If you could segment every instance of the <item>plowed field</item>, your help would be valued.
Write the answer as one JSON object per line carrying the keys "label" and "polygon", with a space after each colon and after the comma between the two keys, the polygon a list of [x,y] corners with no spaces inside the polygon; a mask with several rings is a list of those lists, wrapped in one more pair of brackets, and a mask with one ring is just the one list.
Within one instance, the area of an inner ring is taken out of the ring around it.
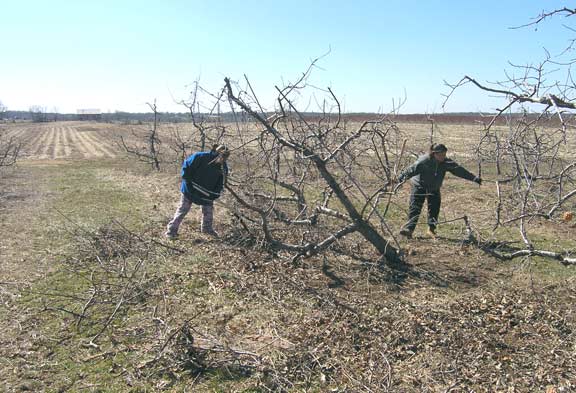
{"label": "plowed field", "polygon": [[70,122],[62,123],[61,122],[41,124],[6,125],[4,133],[5,137],[13,137],[22,143],[21,158],[29,160],[51,160],[111,158],[117,157],[119,152],[112,135],[113,131],[111,127],[104,124],[74,123]]}

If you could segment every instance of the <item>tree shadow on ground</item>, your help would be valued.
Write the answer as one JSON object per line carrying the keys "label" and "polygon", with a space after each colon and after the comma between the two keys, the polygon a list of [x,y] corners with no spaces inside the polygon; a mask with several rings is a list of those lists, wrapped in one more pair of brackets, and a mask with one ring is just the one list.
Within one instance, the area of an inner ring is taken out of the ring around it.
{"label": "tree shadow on ground", "polygon": [[[466,260],[465,256],[459,255],[454,246],[461,248],[466,245],[466,241],[460,238],[451,238],[438,236],[435,240],[425,237],[415,237],[410,245],[402,250],[402,263],[391,263],[383,259],[377,261],[366,256],[359,255],[349,250],[338,249],[338,253],[360,262],[361,269],[369,273],[371,282],[390,285],[397,290],[412,288],[414,285],[423,286],[427,285],[440,288],[477,287],[482,284],[484,276],[476,269],[463,268],[462,261]],[[430,250],[437,250],[439,255],[431,255]],[[413,241],[417,242],[415,247]]]}
{"label": "tree shadow on ground", "polygon": [[[344,256],[356,261],[360,262],[359,269],[363,272],[369,274],[369,279],[372,283],[390,286],[391,290],[401,291],[405,289],[411,289],[415,286],[430,286],[440,288],[476,287],[482,284],[484,276],[474,269],[465,269],[460,262],[466,258],[458,255],[453,259],[453,254],[458,253],[457,247],[462,248],[466,243],[466,239],[438,236],[434,240],[429,237],[422,236],[413,238],[406,248],[402,249],[401,261],[391,262],[382,259],[378,260],[369,250],[363,251],[361,247],[350,248],[346,247],[333,246],[331,250],[337,256]],[[336,264],[328,263],[327,255],[322,257],[321,273],[331,281],[326,284],[328,288],[341,288],[346,286],[346,277],[335,273]],[[221,242],[230,247],[241,249],[246,248],[245,238],[240,238],[228,235],[211,241]],[[439,258],[427,256],[430,250],[439,250]],[[248,241],[248,248],[253,248],[254,244]],[[416,249],[415,256],[411,252],[411,247]]]}
{"label": "tree shadow on ground", "polygon": [[373,284],[379,284],[393,285],[396,289],[400,290],[411,280],[424,282],[437,287],[445,288],[450,286],[449,281],[432,271],[425,271],[406,261],[405,254],[401,261],[389,262],[382,258],[378,260],[371,259],[345,250],[338,250],[339,254],[350,258],[360,263],[360,269],[371,276],[368,277]]}
{"label": "tree shadow on ground", "polygon": [[327,259],[324,255],[322,267],[322,273],[331,280],[333,281],[327,285],[330,288],[337,288],[341,287],[345,285],[345,281],[339,277],[334,273],[331,271],[331,267],[328,264]]}

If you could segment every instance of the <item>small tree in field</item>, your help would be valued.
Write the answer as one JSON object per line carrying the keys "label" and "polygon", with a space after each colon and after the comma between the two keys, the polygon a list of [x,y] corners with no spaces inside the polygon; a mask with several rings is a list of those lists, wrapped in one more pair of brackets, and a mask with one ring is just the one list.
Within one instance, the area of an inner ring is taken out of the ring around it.
{"label": "small tree in field", "polygon": [[5,132],[0,126],[0,170],[4,167],[11,166],[15,164],[18,158],[22,144],[15,137],[11,136],[6,136]]}
{"label": "small tree in field", "polygon": [[35,105],[29,108],[29,112],[32,120],[34,122],[46,122],[47,120],[47,109],[41,106]]}
{"label": "small tree in field", "polygon": [[[12,136],[7,136],[5,131],[0,125],[0,170],[4,167],[11,166],[15,164],[19,155],[21,147],[21,143],[17,139]],[[7,111],[7,107],[0,100],[0,120],[3,119],[4,115]]]}
{"label": "small tree in field", "polygon": [[3,119],[6,112],[7,112],[7,108],[6,105],[3,104],[1,100],[0,102],[0,120],[2,120]]}
{"label": "small tree in field", "polygon": [[[125,140],[124,136],[120,135],[120,145],[128,154],[135,157],[140,161],[150,164],[154,169],[158,171],[160,170],[161,156],[161,151],[160,149],[161,141],[158,135],[159,127],[159,114],[157,108],[156,101],[155,99],[153,104],[147,103],[153,113],[153,122],[151,127],[142,139],[142,135],[132,134],[135,138],[135,143],[131,144]],[[144,138],[144,143],[141,143]]]}
{"label": "small tree in field", "polygon": [[[556,251],[538,249],[534,244],[532,229],[542,219],[556,222],[571,221],[576,204],[576,159],[574,154],[576,141],[574,108],[576,110],[576,83],[571,75],[571,70],[576,61],[571,55],[575,41],[571,40],[570,46],[556,57],[548,53],[540,63],[514,67],[503,81],[491,84],[479,82],[476,78],[465,76],[456,84],[450,85],[451,93],[465,85],[472,85],[492,95],[497,95],[506,99],[506,104],[484,123],[476,149],[477,157],[494,176],[496,202],[491,229],[493,233],[503,227],[517,226],[524,248],[505,252],[485,242],[484,247],[496,255],[507,259],[522,256],[538,255],[557,259],[566,264],[576,264],[576,250],[571,249]],[[576,15],[576,9],[563,8],[541,14],[532,22],[522,27],[539,24],[553,16],[571,17]],[[569,32],[575,31],[568,27]]]}

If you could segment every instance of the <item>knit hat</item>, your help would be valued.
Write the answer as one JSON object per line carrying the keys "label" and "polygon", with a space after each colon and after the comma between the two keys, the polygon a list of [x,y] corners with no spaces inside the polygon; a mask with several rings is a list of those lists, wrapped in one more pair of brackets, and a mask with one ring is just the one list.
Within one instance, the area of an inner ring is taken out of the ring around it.
{"label": "knit hat", "polygon": [[230,155],[230,151],[227,147],[226,145],[222,144],[215,146],[214,151],[216,152],[224,157],[228,157]]}
{"label": "knit hat", "polygon": [[438,153],[447,152],[448,149],[447,148],[444,144],[432,144],[430,151],[433,153]]}

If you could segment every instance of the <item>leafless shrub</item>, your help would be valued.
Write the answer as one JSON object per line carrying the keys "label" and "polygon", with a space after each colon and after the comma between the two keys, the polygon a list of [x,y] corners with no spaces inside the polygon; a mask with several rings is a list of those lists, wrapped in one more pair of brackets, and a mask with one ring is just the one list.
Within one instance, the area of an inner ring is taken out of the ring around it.
{"label": "leafless shrub", "polygon": [[0,168],[5,167],[11,166],[15,164],[19,156],[20,150],[23,144],[13,136],[6,136],[5,130],[0,126]]}

